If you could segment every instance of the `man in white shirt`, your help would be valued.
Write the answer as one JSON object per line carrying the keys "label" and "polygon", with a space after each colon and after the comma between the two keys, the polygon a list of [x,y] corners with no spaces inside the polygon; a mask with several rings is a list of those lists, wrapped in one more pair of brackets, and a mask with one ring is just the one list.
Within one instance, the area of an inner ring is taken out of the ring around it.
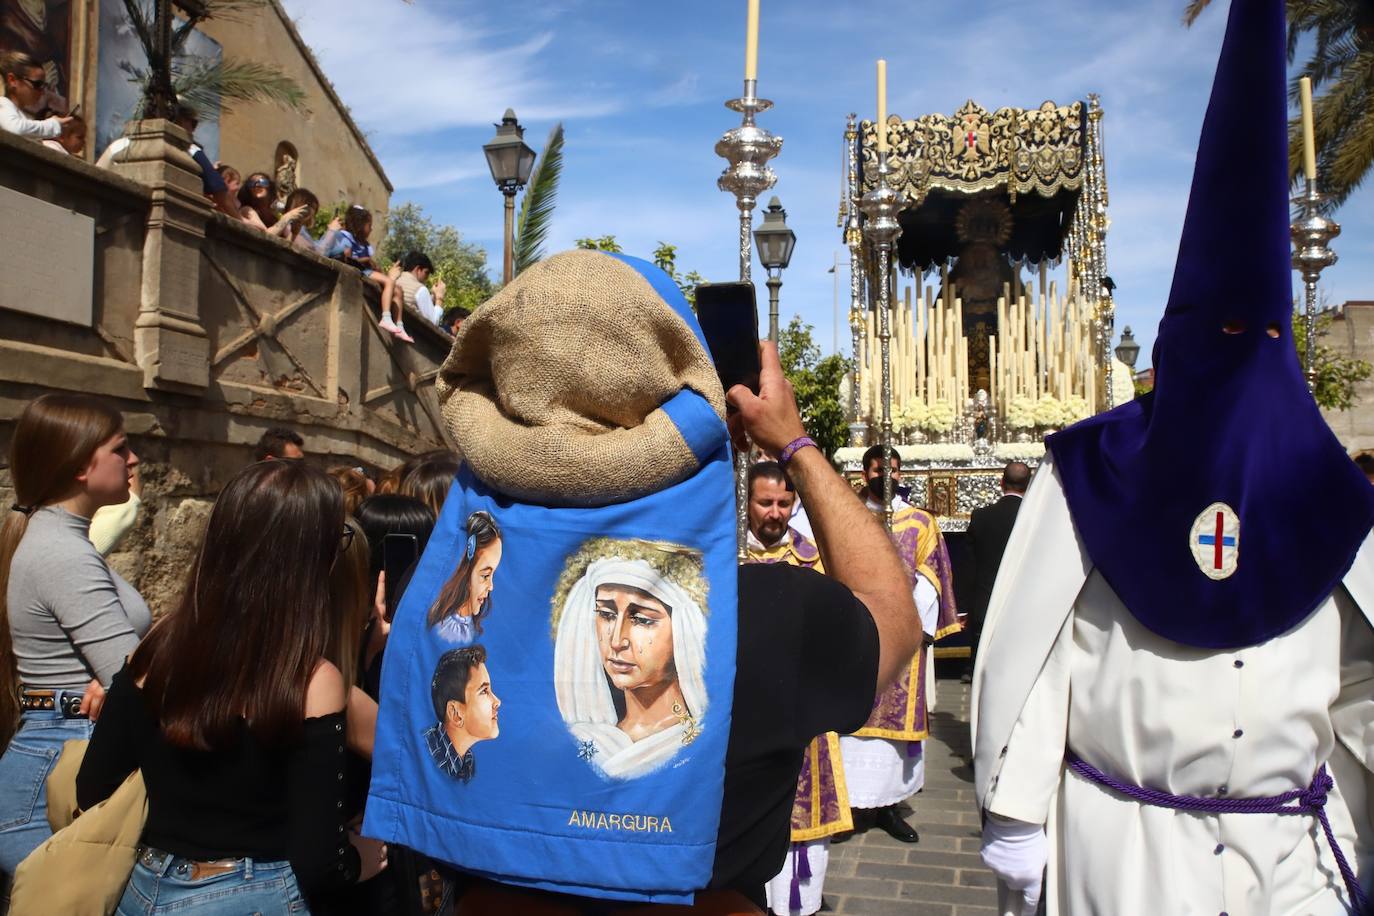
{"label": "man in white shirt", "polygon": [[71,118],[55,116],[37,120],[29,114],[41,110],[48,93],[48,86],[44,69],[28,54],[18,51],[0,53],[0,72],[4,73],[5,95],[0,101],[0,129],[39,141],[58,138]]}
{"label": "man in white shirt", "polygon": [[397,285],[401,290],[407,307],[415,309],[435,326],[440,326],[444,308],[443,303],[446,287],[442,280],[436,280],[432,294],[426,283],[433,272],[433,265],[430,259],[424,252],[410,251],[401,260],[402,273],[397,280]]}

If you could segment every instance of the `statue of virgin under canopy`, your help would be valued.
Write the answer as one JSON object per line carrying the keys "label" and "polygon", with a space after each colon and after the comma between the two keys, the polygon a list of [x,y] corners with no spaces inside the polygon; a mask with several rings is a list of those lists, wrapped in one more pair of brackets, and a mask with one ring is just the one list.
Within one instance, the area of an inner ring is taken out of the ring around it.
{"label": "statue of virgin under canopy", "polygon": [[704,678],[707,619],[707,589],[700,553],[677,545],[639,540],[596,538],[585,543],[567,562],[553,598],[555,690],[560,713],[577,743],[579,756],[608,778],[641,777],[664,764],[698,737],[708,701]]}

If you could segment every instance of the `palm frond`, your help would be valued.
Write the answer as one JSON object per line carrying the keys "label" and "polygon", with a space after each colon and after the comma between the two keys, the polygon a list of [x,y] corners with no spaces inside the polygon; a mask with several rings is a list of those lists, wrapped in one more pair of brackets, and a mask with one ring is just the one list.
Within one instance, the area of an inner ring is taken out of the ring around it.
{"label": "palm frond", "polygon": [[151,57],[154,45],[152,30],[152,23],[140,0],[123,0],[126,14],[144,50],[146,56]]}
{"label": "palm frond", "polygon": [[1210,5],[1211,0],[1190,0],[1184,12],[1183,21],[1185,26],[1191,26],[1205,9]]}
{"label": "palm frond", "polygon": [[297,82],[275,66],[259,62],[227,58],[218,62],[200,58],[181,60],[174,75],[174,87],[178,97],[205,116],[211,116],[217,107],[223,112],[231,112],[236,104],[260,102],[272,103],[292,111],[304,112],[306,95]]}
{"label": "palm frond", "polygon": [[518,222],[518,229],[514,245],[514,273],[518,274],[544,256],[543,245],[550,228],[562,166],[564,131],[561,122],[554,126],[549,135],[521,204]]}

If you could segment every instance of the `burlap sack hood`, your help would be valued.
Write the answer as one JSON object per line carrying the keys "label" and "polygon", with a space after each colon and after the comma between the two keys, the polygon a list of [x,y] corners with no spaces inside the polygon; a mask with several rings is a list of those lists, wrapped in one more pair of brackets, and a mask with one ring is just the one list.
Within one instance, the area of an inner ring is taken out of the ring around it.
{"label": "burlap sack hood", "polygon": [[724,419],[725,401],[713,364],[697,334],[633,265],[601,252],[575,250],[549,257],[527,269],[464,322],[435,384],[445,420],[471,470],[488,486],[524,501],[553,506],[596,506],[635,499],[681,481],[697,470],[696,458],[660,405],[685,388],[698,392]]}

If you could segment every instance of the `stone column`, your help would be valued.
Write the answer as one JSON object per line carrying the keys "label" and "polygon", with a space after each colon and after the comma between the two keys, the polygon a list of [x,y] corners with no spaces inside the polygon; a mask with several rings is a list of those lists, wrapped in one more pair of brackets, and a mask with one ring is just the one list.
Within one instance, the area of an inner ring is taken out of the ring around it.
{"label": "stone column", "polygon": [[199,315],[201,249],[213,208],[203,195],[201,171],[188,152],[190,138],[181,128],[165,120],[133,121],[125,131],[131,145],[113,166],[114,170],[151,188],[152,192],[143,255],[140,311],[135,326],[135,358],[144,372],[144,387],[194,394],[203,393],[209,382],[209,341]]}

